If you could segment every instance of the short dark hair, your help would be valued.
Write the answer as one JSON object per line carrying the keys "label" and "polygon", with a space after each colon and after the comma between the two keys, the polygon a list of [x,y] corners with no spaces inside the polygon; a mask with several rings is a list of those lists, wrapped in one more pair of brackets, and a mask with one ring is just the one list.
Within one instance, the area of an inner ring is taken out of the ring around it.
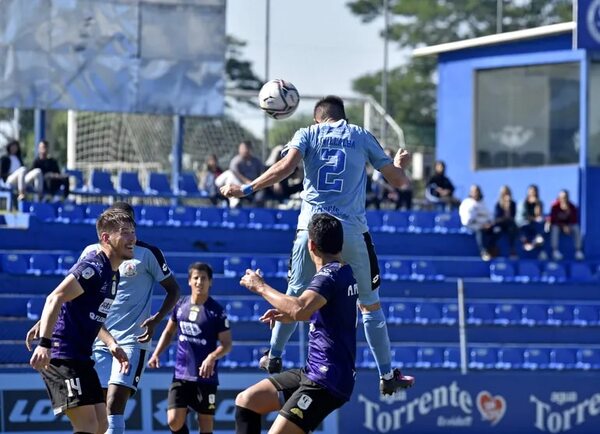
{"label": "short dark hair", "polygon": [[110,208],[101,213],[96,222],[96,227],[98,239],[104,231],[110,233],[115,232],[124,226],[130,224],[134,227],[136,226],[135,222],[132,216],[123,210],[113,209]]}
{"label": "short dark hair", "polygon": [[251,140],[247,140],[247,139],[240,142],[240,145],[243,144],[248,148],[251,149],[253,149],[253,144]]}
{"label": "short dark hair", "polygon": [[50,146],[49,142],[47,141],[49,140],[43,139],[39,141],[38,146],[43,143],[48,149]]}
{"label": "short dark hair", "polygon": [[319,251],[329,254],[337,254],[342,251],[343,243],[343,228],[341,222],[332,215],[325,213],[314,214],[308,226],[309,239],[314,242]]}
{"label": "short dark hair", "polygon": [[210,280],[214,279],[213,278],[213,272],[212,268],[208,264],[201,262],[193,262],[195,263],[190,264],[188,268],[188,279],[191,278],[193,271],[197,271],[200,272],[204,271],[207,275]]}
{"label": "short dark hair", "polygon": [[108,209],[113,210],[120,210],[127,213],[127,214],[131,215],[132,218],[135,219],[135,212],[133,207],[128,203],[124,201],[117,201],[112,204]]}
{"label": "short dark hair", "polygon": [[313,116],[315,120],[320,120],[331,119],[337,121],[342,119],[346,119],[346,115],[343,101],[339,96],[329,95],[325,97],[320,99],[315,105],[314,109]]}

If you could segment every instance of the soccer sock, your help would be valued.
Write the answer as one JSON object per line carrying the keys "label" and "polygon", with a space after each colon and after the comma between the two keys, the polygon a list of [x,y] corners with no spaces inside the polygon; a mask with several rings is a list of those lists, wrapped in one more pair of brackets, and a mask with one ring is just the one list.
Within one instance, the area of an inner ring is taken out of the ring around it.
{"label": "soccer sock", "polygon": [[105,434],[123,434],[125,430],[125,426],[124,415],[108,415],[108,429]]}
{"label": "soccer sock", "polygon": [[236,434],[261,434],[261,415],[249,409],[242,407],[236,405],[235,410],[235,414]]}
{"label": "soccer sock", "polygon": [[379,371],[380,377],[391,373],[391,357],[390,342],[387,327],[386,320],[382,310],[379,309],[375,311],[363,313],[362,316],[366,338],[372,352]]}
{"label": "soccer sock", "polygon": [[276,322],[271,336],[270,347],[271,345],[270,354],[271,358],[277,357],[281,357],[285,346],[294,332],[296,328],[297,324],[296,322],[284,324],[280,322]]}
{"label": "soccer sock", "polygon": [[189,430],[186,424],[184,423],[182,427],[177,431],[170,430],[172,431],[170,432],[173,434],[189,434]]}

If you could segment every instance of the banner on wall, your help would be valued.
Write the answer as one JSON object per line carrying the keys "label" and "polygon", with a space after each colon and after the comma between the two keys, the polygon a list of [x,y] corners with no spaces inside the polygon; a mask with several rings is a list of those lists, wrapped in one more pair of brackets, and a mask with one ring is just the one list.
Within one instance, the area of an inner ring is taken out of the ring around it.
{"label": "banner on wall", "polygon": [[478,434],[491,433],[503,434],[544,433],[597,433],[600,420],[600,392],[595,374],[566,372],[550,373],[533,372],[475,373],[463,376],[459,374],[421,371],[417,373],[415,385],[412,389],[398,393],[391,397],[380,397],[377,389],[378,377],[371,373],[360,373],[355,391],[350,402],[340,409],[340,432],[381,433],[453,433],[457,432]]}
{"label": "banner on wall", "polygon": [[577,0],[577,19],[576,42],[576,48],[582,48],[590,50],[600,50],[600,0]]}

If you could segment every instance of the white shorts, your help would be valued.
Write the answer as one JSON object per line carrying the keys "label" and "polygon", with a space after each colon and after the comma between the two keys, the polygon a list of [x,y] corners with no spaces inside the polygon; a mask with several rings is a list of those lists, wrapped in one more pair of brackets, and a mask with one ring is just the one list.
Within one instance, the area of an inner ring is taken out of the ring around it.
{"label": "white shorts", "polygon": [[109,384],[124,386],[132,389],[134,394],[137,390],[137,387],[142,375],[145,370],[146,364],[150,354],[148,350],[142,349],[135,345],[123,345],[121,346],[126,353],[129,359],[129,369],[128,373],[120,373],[120,363],[113,357],[108,348],[104,347],[95,348],[91,357],[95,362],[95,368],[98,374],[102,388],[108,388]]}

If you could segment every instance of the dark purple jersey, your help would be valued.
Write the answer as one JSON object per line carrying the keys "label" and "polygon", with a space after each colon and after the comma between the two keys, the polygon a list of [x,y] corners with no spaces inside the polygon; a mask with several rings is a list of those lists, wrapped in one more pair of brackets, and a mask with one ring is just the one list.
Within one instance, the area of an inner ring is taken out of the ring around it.
{"label": "dark purple jersey", "polygon": [[58,319],[52,334],[51,358],[62,359],[89,360],[92,353],[92,345],[97,336],[100,329],[106,318],[116,294],[119,282],[119,276],[118,272],[113,271],[108,258],[103,251],[95,251],[88,254],[73,266],[70,272],[76,279],[83,289],[84,293],[72,300],[63,304],[60,311]]}
{"label": "dark purple jersey", "polygon": [[178,326],[178,334],[175,372],[174,377],[179,380],[194,381],[210,384],[218,384],[217,361],[215,365],[213,377],[208,378],[200,378],[199,373],[199,368],[206,357],[217,348],[218,334],[229,329],[229,323],[224,310],[220,304],[210,297],[201,305],[191,304],[191,296],[185,296],[179,300],[172,313],[171,318]]}
{"label": "dark purple jersey", "polygon": [[355,381],[356,332],[357,320],[357,302],[358,288],[351,267],[337,262],[325,264],[313,278],[307,289],[318,293],[328,301],[325,305],[311,315],[310,323],[308,354],[305,370],[308,378],[327,389],[332,393],[344,399],[350,399]]}

